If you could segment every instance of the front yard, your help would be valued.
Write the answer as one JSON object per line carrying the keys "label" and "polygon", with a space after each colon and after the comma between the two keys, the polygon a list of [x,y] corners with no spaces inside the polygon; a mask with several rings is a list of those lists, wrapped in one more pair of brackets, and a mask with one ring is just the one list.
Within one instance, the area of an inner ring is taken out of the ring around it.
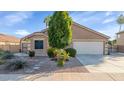
{"label": "front yard", "polygon": [[7,59],[6,62],[9,63],[7,62],[12,62],[18,60],[25,62],[26,62],[27,66],[26,66],[22,69],[12,71],[10,70],[5,69],[7,64],[5,63],[0,65],[0,74],[31,74],[46,73],[53,73],[68,72],[73,72],[78,73],[78,72],[82,73],[81,72],[85,73],[89,71],[83,67],[81,63],[80,65],[80,62],[75,58],[70,58],[70,60],[65,63],[64,67],[60,67],[56,66],[56,62],[51,60],[50,58],[46,57],[35,57],[31,58],[27,56],[16,56],[11,59]]}
{"label": "front yard", "polygon": [[[17,54],[13,57],[10,59],[4,59],[4,60],[6,63],[0,64],[0,80],[107,80],[111,81],[116,80],[124,80],[124,54],[118,53],[113,54],[104,56],[87,55],[78,55],[77,58],[70,58],[70,60],[65,62],[65,63],[64,67],[58,67],[56,64],[56,62],[47,57],[33,57],[31,58],[27,56],[29,55],[23,54]],[[7,69],[5,69],[7,64],[7,63],[16,61],[16,60],[20,60],[22,62],[26,62],[27,65],[24,68],[12,71]],[[78,58],[80,57],[80,59]],[[79,62],[78,60],[79,59]]]}

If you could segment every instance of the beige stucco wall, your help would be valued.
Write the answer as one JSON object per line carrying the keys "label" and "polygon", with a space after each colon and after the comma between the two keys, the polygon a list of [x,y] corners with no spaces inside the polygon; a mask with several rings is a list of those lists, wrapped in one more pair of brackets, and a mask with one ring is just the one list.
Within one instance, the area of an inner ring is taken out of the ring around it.
{"label": "beige stucco wall", "polygon": [[[32,39],[32,51],[33,49],[36,53],[36,55],[46,55],[48,47],[48,38],[46,36],[40,35],[36,35],[38,36],[33,36]],[[34,47],[35,43],[34,45],[35,41],[36,40],[43,40],[43,46],[44,44],[43,49],[35,49],[35,45]]]}
{"label": "beige stucco wall", "polygon": [[124,33],[119,33],[121,34],[117,34],[117,45],[124,45]]}
{"label": "beige stucco wall", "polygon": [[[103,36],[88,30],[88,29],[83,28],[77,25],[73,24],[72,29],[73,30],[72,35],[72,44],[68,47],[73,47],[73,42],[81,42],[79,41],[84,42],[103,42],[104,47],[104,51],[105,49],[105,44],[108,40],[109,39]],[[41,32],[33,34],[33,35],[34,36],[30,37],[31,41],[31,46],[32,44],[31,49],[33,50],[38,54],[43,53],[41,54],[46,55],[48,46],[48,37],[46,36],[47,34],[47,30],[46,32],[42,32],[45,34],[39,33]],[[44,40],[44,49],[42,50],[38,50],[34,49],[34,41],[37,40]],[[103,54],[105,54],[105,51],[104,52]]]}
{"label": "beige stucco wall", "polygon": [[117,34],[117,51],[120,52],[124,52],[124,33],[121,33]]}
{"label": "beige stucco wall", "polygon": [[73,24],[72,28],[73,32],[73,39],[101,39],[105,41],[108,39],[98,34],[88,30],[84,28],[78,26],[74,24]]}
{"label": "beige stucco wall", "polygon": [[[36,56],[41,56],[41,55],[48,55],[46,54],[47,53],[47,49],[48,49],[48,37],[44,35],[42,33],[37,33],[35,34],[32,37],[30,37],[30,43],[31,43],[31,50],[35,51],[36,54]],[[43,40],[43,44],[44,46],[43,46],[43,49],[35,49],[35,46],[34,46],[35,45],[35,40]],[[22,40],[21,43],[27,43],[25,41]],[[23,50],[21,45],[21,48]],[[29,42],[28,43],[29,43]],[[22,44],[21,44],[22,45]]]}

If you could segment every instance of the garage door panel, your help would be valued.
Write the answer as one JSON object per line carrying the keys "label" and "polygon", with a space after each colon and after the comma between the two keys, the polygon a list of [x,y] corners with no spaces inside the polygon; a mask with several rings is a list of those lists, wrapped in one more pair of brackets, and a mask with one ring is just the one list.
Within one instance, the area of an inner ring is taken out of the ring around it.
{"label": "garage door panel", "polygon": [[103,42],[74,42],[73,47],[74,45],[74,47],[77,51],[78,54],[103,54]]}

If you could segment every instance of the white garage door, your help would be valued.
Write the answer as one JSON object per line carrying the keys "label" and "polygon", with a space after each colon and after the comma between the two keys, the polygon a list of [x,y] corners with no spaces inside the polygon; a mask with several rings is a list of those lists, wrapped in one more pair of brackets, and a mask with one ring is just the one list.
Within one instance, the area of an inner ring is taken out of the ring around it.
{"label": "white garage door", "polygon": [[77,54],[103,54],[103,42],[75,42],[74,41],[73,46],[77,51]]}

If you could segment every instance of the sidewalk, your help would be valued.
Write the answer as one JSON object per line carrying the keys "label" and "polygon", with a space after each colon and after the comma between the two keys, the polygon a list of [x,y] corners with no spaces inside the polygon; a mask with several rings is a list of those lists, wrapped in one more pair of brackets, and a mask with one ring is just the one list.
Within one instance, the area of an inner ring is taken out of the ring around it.
{"label": "sidewalk", "polygon": [[33,75],[29,74],[24,75],[20,74],[1,74],[0,77],[0,81],[120,81],[124,80],[124,73],[44,73],[40,74],[31,74]]}

